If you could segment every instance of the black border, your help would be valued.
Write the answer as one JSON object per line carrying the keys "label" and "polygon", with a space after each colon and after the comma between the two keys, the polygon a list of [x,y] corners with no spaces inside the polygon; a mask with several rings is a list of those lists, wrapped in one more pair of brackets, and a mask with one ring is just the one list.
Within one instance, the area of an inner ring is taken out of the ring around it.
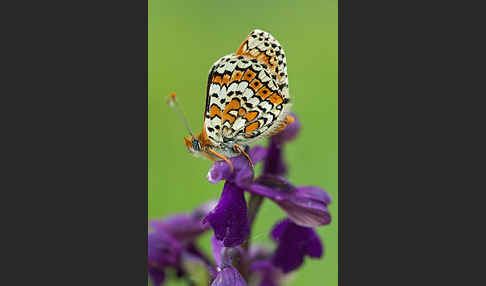
{"label": "black border", "polygon": [[[6,250],[3,254],[11,267],[4,273],[25,284],[46,281],[55,284],[147,285],[146,247],[147,243],[147,1],[107,3],[95,1],[79,3],[19,3],[22,18],[14,13],[2,42],[9,49],[6,53],[8,74],[3,83],[9,90],[4,94],[2,139],[5,144],[3,191]],[[459,6],[436,5],[395,2],[339,1],[339,63],[339,164],[339,285],[437,285],[458,280],[455,285],[481,284],[472,275],[483,273],[470,266],[467,255],[478,251],[472,240],[477,236],[465,232],[482,228],[485,222],[473,220],[483,208],[473,195],[483,191],[484,182],[473,183],[474,176],[482,181],[482,168],[465,161],[477,157],[473,148],[476,140],[467,138],[464,133],[481,134],[484,128],[480,119],[482,105],[474,103],[467,95],[483,95],[485,90],[473,84],[482,82],[470,67],[453,62],[477,64],[472,51],[475,46],[466,41],[483,34],[480,25],[470,23],[475,9],[468,4],[462,20]]]}

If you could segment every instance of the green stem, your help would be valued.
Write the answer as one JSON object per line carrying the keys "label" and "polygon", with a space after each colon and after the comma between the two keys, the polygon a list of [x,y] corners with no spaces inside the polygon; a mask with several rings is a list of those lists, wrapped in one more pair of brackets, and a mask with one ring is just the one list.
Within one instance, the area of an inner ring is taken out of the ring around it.
{"label": "green stem", "polygon": [[[257,214],[260,208],[263,201],[264,197],[259,195],[251,194],[248,204],[248,220],[250,229],[250,233],[248,238],[242,245],[243,251],[248,252],[250,245],[251,231]],[[248,281],[249,275],[249,261],[243,261],[243,259],[240,259],[237,268],[245,280]],[[244,258],[248,258],[247,254]]]}
{"label": "green stem", "polygon": [[253,223],[259,210],[264,198],[264,197],[259,195],[251,194],[250,199],[248,205],[248,219],[250,227],[250,231],[252,229]]}

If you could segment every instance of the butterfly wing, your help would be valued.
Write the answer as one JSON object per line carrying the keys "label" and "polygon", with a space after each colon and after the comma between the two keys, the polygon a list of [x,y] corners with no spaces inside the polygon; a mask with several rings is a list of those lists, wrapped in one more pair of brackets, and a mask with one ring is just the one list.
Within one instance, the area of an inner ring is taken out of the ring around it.
{"label": "butterfly wing", "polygon": [[204,127],[209,138],[215,146],[227,142],[233,142],[239,144],[246,144],[271,134],[272,130],[279,127],[290,107],[288,93],[284,93],[280,87],[277,75],[271,70],[267,64],[255,58],[242,55],[228,55],[218,60],[211,68],[208,81]]}
{"label": "butterfly wing", "polygon": [[240,55],[255,59],[262,63],[266,64],[269,69],[276,80],[284,96],[288,96],[288,79],[286,58],[284,50],[278,41],[270,34],[264,31],[256,29],[251,32],[236,51],[235,55]]}

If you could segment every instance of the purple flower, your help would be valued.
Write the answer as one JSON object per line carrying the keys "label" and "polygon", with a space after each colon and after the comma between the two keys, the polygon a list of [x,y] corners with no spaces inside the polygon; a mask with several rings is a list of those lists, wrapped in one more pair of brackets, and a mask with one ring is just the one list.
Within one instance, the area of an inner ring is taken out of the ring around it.
{"label": "purple flower", "polygon": [[[212,183],[218,182],[222,180],[226,180],[220,199],[217,205],[203,220],[203,222],[209,222],[214,231],[215,236],[218,240],[222,240],[225,247],[234,247],[244,242],[248,237],[250,230],[248,219],[246,201],[244,197],[244,189],[252,184],[254,175],[253,167],[251,168],[247,159],[243,155],[230,158],[235,170],[231,172],[230,167],[225,161],[219,161],[213,164],[207,176],[208,181]],[[256,146],[249,151],[249,155],[254,165],[266,157],[266,150],[264,147]]]}
{"label": "purple flower", "polygon": [[248,190],[249,192],[269,198],[279,205],[286,213],[290,219],[299,225],[307,227],[314,227],[329,224],[331,219],[327,206],[331,201],[329,194],[319,187],[313,186],[305,186],[295,187],[287,180],[281,176],[269,175],[263,175],[255,181]]}
{"label": "purple flower", "polygon": [[241,247],[224,247],[223,243],[219,240],[218,240],[213,236],[211,239],[211,245],[215,261],[218,266],[218,271],[214,280],[211,284],[211,286],[217,286],[232,285],[245,286],[247,285],[245,281],[237,270],[232,264],[234,258],[238,256],[241,260],[241,258],[243,251]]}
{"label": "purple flower", "polygon": [[271,233],[271,238],[278,242],[278,246],[272,259],[273,265],[280,268],[284,273],[288,273],[300,267],[303,262],[306,255],[312,258],[320,258],[323,253],[323,247],[319,237],[315,231],[311,228],[299,226],[288,219],[284,219],[275,225]]}
{"label": "purple flower", "polygon": [[209,263],[209,261],[197,248],[193,243],[196,238],[210,227],[201,223],[202,217],[208,213],[211,208],[215,205],[215,202],[210,202],[203,205],[190,214],[177,214],[161,220],[153,220],[148,223],[153,229],[148,235],[148,271],[152,281],[155,286],[161,285],[164,281],[166,268],[172,268],[176,269],[179,276],[184,275],[183,258],[194,257],[205,263]]}
{"label": "purple flower", "polygon": [[288,142],[292,140],[296,137],[300,130],[300,122],[295,114],[291,114],[294,118],[294,122],[288,125],[284,130],[270,138],[270,145],[269,143],[267,158],[264,163],[263,174],[285,175],[287,172],[287,167],[284,161],[282,154],[282,150],[284,143]]}
{"label": "purple flower", "polygon": [[161,231],[156,231],[148,233],[148,271],[155,286],[161,285],[165,278],[164,269],[168,267],[178,267],[183,247],[181,243],[180,243],[169,234]]}
{"label": "purple flower", "polygon": [[179,261],[179,257],[183,247],[182,244],[175,239],[170,235],[164,232],[150,232],[148,235],[148,256],[149,264],[155,267],[176,266]]}
{"label": "purple flower", "polygon": [[224,247],[234,247],[244,242],[247,238],[250,232],[247,214],[247,207],[243,189],[230,181],[227,181],[224,186],[220,199],[217,205],[203,220],[203,222],[209,222],[214,231],[215,237],[223,242]]}
{"label": "purple flower", "polygon": [[184,244],[192,242],[200,235],[204,232],[209,229],[209,225],[202,223],[202,218],[214,208],[216,204],[215,200],[202,205],[191,213],[183,213],[170,216],[161,220],[151,220],[148,225],[154,229],[154,230],[171,234],[175,239]]}
{"label": "purple flower", "polygon": [[[209,171],[207,175],[207,180],[211,183],[216,183],[222,180],[230,181],[242,188],[244,188],[252,183],[254,175],[254,170],[250,166],[247,158],[242,155],[228,159],[233,163],[234,169],[233,173],[231,172],[230,167],[225,161],[218,161],[213,164]],[[259,146],[255,146],[248,153],[254,165],[265,158],[267,153],[266,148]]]}

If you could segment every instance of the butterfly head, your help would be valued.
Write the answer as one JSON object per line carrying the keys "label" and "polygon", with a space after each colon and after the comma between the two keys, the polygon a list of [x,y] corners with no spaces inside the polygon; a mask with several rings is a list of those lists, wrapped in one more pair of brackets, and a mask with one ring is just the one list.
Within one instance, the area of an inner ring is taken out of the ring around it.
{"label": "butterfly head", "polygon": [[200,140],[195,136],[190,136],[188,137],[184,137],[184,139],[186,146],[188,150],[191,154],[198,155],[202,150],[202,144]]}

